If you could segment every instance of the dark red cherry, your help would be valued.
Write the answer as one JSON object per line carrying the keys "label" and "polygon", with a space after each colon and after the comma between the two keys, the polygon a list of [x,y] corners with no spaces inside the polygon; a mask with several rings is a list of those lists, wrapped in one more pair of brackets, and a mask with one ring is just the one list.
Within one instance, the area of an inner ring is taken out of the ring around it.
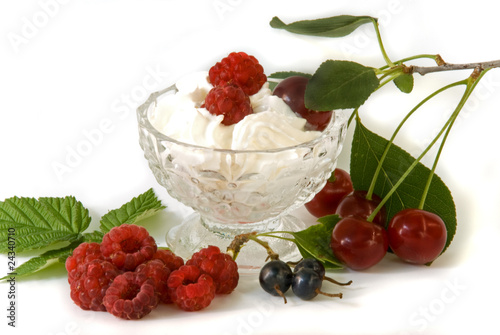
{"label": "dark red cherry", "polygon": [[426,264],[435,260],[442,252],[445,246],[447,239],[447,232],[446,227],[443,221],[438,215],[424,210],[416,209],[406,209],[397,213],[390,221],[387,230],[391,249],[400,258],[407,262],[418,264]]}
{"label": "dark red cherry", "polygon": [[315,195],[311,201],[305,204],[306,209],[313,215],[316,217],[320,217],[336,213],[337,206],[344,197],[353,191],[352,181],[350,175],[344,170],[338,168],[332,173],[332,177],[327,182],[321,191]]}
{"label": "dark red cherry", "polygon": [[[343,218],[350,217],[357,217],[365,220],[370,216],[381,201],[380,197],[372,193],[372,199],[368,200],[366,197],[367,192],[363,191],[355,190],[350,194],[344,197],[340,202],[337,207],[336,214]],[[386,216],[386,211],[385,207],[381,207],[383,208],[377,213],[372,221],[373,222],[385,228]]]}
{"label": "dark red cherry", "polygon": [[310,130],[316,130],[321,131],[325,129],[331,119],[332,111],[317,111],[311,110],[305,107],[304,99],[306,87],[309,80],[309,78],[302,76],[292,76],[282,80],[273,90],[273,95],[280,97],[296,114],[306,119],[308,128]]}
{"label": "dark red cherry", "polygon": [[356,217],[348,217],[340,220],[335,226],[332,232],[332,236],[330,246],[335,256],[344,264],[348,267],[354,270],[364,270],[369,268],[380,262],[386,254],[388,247],[388,237],[385,229],[381,226]]}

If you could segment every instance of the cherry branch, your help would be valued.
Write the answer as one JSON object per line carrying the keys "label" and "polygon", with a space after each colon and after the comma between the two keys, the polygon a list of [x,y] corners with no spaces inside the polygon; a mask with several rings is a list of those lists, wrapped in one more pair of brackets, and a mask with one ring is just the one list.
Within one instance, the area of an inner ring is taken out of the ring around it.
{"label": "cherry branch", "polygon": [[448,71],[457,70],[478,69],[480,71],[491,68],[495,68],[500,67],[500,60],[493,60],[495,61],[480,62],[476,63],[456,64],[444,63],[440,65],[428,67],[411,65],[412,66],[407,66],[404,70],[404,72],[410,74],[414,73],[418,73],[422,76],[429,73],[436,72]]}

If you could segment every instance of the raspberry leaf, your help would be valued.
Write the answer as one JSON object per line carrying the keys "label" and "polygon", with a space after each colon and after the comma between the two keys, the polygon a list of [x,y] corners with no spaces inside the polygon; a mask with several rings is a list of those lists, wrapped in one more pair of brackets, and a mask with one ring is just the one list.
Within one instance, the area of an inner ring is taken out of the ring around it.
{"label": "raspberry leaf", "polygon": [[[71,255],[72,251],[79,245],[81,241],[76,241],[71,244],[65,247],[58,249],[50,250],[30,259],[17,267],[14,271],[16,279],[18,278],[27,276],[44,269],[53,264],[58,263],[64,263],[67,257]],[[0,279],[1,280],[8,280],[11,276],[7,275]]]}
{"label": "raspberry leaf", "polygon": [[81,237],[81,233],[89,226],[91,219],[89,215],[89,211],[78,201],[72,196],[61,198],[36,198],[15,197],[9,198],[0,203],[0,252],[4,253],[9,250],[7,242],[9,238],[15,238],[15,252],[22,252],[30,250],[49,246],[57,242],[71,242]]}
{"label": "raspberry leaf", "polygon": [[307,108],[320,111],[327,111],[337,109],[357,108],[363,104],[366,100],[379,86],[379,79],[376,75],[374,68],[369,67],[350,61],[332,60],[328,60],[320,65],[308,83],[305,93],[305,104]]}
{"label": "raspberry leaf", "polygon": [[[354,132],[351,150],[350,173],[354,188],[360,190],[367,190],[370,186],[376,168],[389,141],[370,131],[357,119],[356,127]],[[391,196],[385,204],[388,219],[404,208],[418,208],[427,180],[431,171],[419,162]],[[455,234],[457,225],[455,205],[450,191],[440,177],[434,174],[423,209],[439,215],[445,223],[447,231],[447,241],[445,249],[449,246]],[[393,143],[390,147],[375,185],[374,193],[383,198],[406,171],[416,161],[411,155]]]}
{"label": "raspberry leaf", "polygon": [[119,208],[110,211],[101,218],[100,229],[102,233],[106,233],[113,228],[125,223],[129,224],[133,224],[153,215],[165,208],[158,199],[152,189],[149,190],[131,200]]}
{"label": "raspberry leaf", "polygon": [[311,20],[303,20],[285,24],[282,20],[274,16],[270,22],[270,26],[277,29],[283,29],[293,33],[313,36],[334,37],[342,37],[350,34],[360,26],[367,23],[376,22],[376,19],[369,16],[361,16],[342,15],[333,17]]}
{"label": "raspberry leaf", "polygon": [[96,230],[89,233],[85,233],[83,234],[83,238],[84,242],[92,242],[101,243],[104,235],[104,233]]}

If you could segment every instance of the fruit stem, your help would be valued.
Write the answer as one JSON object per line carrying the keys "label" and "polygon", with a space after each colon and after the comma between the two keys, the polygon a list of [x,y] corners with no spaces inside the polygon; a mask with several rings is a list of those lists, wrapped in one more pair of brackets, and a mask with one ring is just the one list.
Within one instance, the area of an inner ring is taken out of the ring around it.
{"label": "fruit stem", "polygon": [[482,72],[483,70],[500,67],[500,60],[492,60],[494,61],[479,62],[475,63],[455,64],[451,64],[447,63],[439,64],[436,66],[431,67],[411,66],[408,68],[409,73],[418,73],[422,76],[429,73],[446,71],[463,70],[473,69],[477,69]]}
{"label": "fruit stem", "polygon": [[268,256],[266,259],[277,260],[279,260],[279,255],[273,251],[270,247],[268,242],[260,240],[257,236],[257,232],[253,232],[249,233],[241,234],[236,236],[227,248],[226,253],[230,255],[235,261],[242,247],[250,240],[254,241],[262,246],[267,250]]}
{"label": "fruit stem", "polygon": [[344,283],[339,282],[332,278],[325,276],[324,276],[323,280],[325,280],[340,286],[347,286],[351,284],[352,284],[352,280],[349,281]]}
{"label": "fruit stem", "polygon": [[337,297],[341,299],[342,299],[343,295],[342,293],[338,293],[334,294],[324,292],[319,289],[316,289],[316,291],[319,295],[320,294],[330,297]]}
{"label": "fruit stem", "polygon": [[389,67],[393,67],[395,65],[389,58],[385,50],[382,40],[378,25],[378,21],[374,18],[371,19],[375,29],[376,34],[380,49],[382,53],[384,59]]}
{"label": "fruit stem", "polygon": [[278,254],[273,251],[269,245],[269,243],[260,239],[255,235],[251,235],[250,234],[249,239],[254,241],[256,242],[265,248],[268,254],[268,256],[266,259],[266,261],[270,259],[271,260],[279,260],[279,254]]}
{"label": "fruit stem", "polygon": [[380,159],[376,169],[373,176],[371,183],[367,192],[366,197],[369,200],[371,200],[377,180],[381,170],[386,157],[393,142],[396,136],[399,132],[402,127],[411,115],[419,108],[425,103],[440,93],[450,88],[467,83],[467,80],[463,80],[450,84],[439,89],[429,95],[415,106],[403,119],[399,124],[389,141]]}
{"label": "fruit stem", "polygon": [[408,168],[399,179],[393,186],[385,196],[367,219],[367,221],[372,221],[376,215],[381,209],[396,190],[421,160],[433,146],[445,131],[454,121],[480,79],[486,71],[481,71],[478,77],[472,77],[478,74],[470,75],[472,76],[465,80],[467,84],[466,88],[462,97],[457,107],[445,124],[439,132],[431,142],[417,158]]}
{"label": "fruit stem", "polygon": [[444,135],[434,161],[431,169],[425,186],[422,195],[418,208],[419,209],[423,209],[428,192],[440,157],[446,141],[449,134],[454,123],[460,112],[464,106],[470,95],[479,81],[482,77],[489,69],[480,72],[476,79],[476,74],[473,74],[468,78],[467,83],[467,89],[458,105],[456,109],[455,116],[448,127]]}
{"label": "fruit stem", "polygon": [[284,294],[280,289],[278,284],[275,284],[274,288],[275,290],[278,294],[280,296],[284,299],[284,304],[288,303],[287,302],[287,300]]}
{"label": "fruit stem", "polygon": [[[418,54],[420,55],[416,55],[401,59],[394,62],[394,64],[399,65],[405,62],[418,59],[427,58],[435,60],[438,65],[442,64],[443,62],[441,57],[437,53],[436,55],[430,54]],[[378,69],[380,70],[384,70],[388,68],[390,66],[386,65]]]}

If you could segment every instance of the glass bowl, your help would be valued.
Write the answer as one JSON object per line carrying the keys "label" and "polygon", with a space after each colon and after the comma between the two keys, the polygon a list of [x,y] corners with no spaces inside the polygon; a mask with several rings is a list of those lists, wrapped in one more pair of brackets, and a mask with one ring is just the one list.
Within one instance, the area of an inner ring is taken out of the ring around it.
{"label": "glass bowl", "polygon": [[[175,85],[151,95],[137,110],[140,146],[158,183],[164,187],[172,197],[195,210],[181,224],[172,228],[167,234],[167,243],[173,252],[187,260],[195,252],[209,245],[216,245],[224,252],[236,235],[249,232],[296,231],[308,228],[303,222],[289,213],[308,201],[322,189],[335,166],[345,138],[347,117],[342,113],[333,113],[330,123],[318,138],[296,146],[269,150],[233,150],[215,149],[182,143],[159,132],[151,123],[149,118],[163,96],[177,92]],[[265,262],[267,255],[265,248],[250,240],[242,249],[236,260],[241,272],[251,272],[259,269]],[[273,238],[267,240],[283,261],[300,259],[300,254],[294,243]]]}

